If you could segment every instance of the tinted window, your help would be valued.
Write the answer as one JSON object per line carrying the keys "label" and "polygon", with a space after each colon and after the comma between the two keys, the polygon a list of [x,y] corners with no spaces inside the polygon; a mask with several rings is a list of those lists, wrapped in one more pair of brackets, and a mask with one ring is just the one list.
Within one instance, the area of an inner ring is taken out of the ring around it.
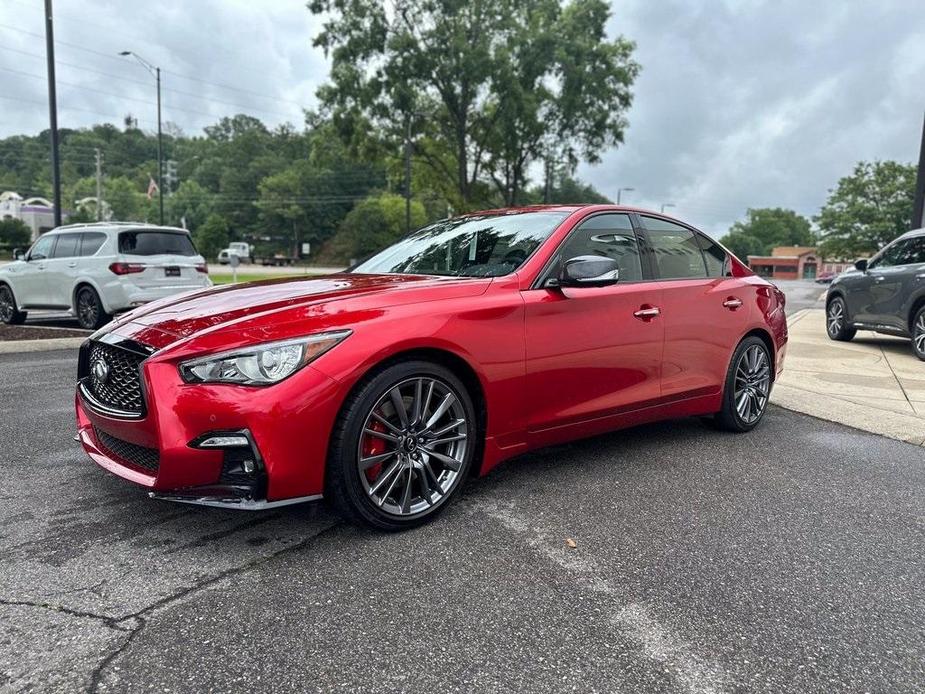
{"label": "tinted window", "polygon": [[80,239],[80,235],[75,233],[63,234],[59,236],[53,254],[53,258],[68,258],[78,256],[78,248]]}
{"label": "tinted window", "polygon": [[441,221],[412,233],[354,268],[355,273],[393,273],[485,277],[509,274],[518,268],[567,216],[565,212],[537,212],[529,213],[472,216]]}
{"label": "tinted window", "polygon": [[[619,265],[619,281],[638,281],[642,279],[641,261],[636,237],[628,215],[622,214],[603,214],[591,218],[581,223],[565,242],[559,255],[559,263],[577,256],[592,255],[608,257],[617,261]],[[557,275],[560,265],[557,265],[551,274]]]}
{"label": "tinted window", "polygon": [[729,271],[727,254],[722,247],[707,237],[700,235],[695,235],[703,252],[704,260],[706,264],[708,276],[713,277],[722,277],[727,275]]}
{"label": "tinted window", "polygon": [[871,264],[871,267],[890,267],[894,266],[925,263],[925,237],[919,237],[897,242],[887,248],[877,261]]}
{"label": "tinted window", "polygon": [[106,238],[105,234],[97,232],[91,232],[82,234],[82,241],[79,254],[82,256],[92,256],[101,248]]}
{"label": "tinted window", "polygon": [[119,252],[123,254],[145,256],[164,254],[186,256],[195,256],[197,253],[188,235],[184,233],[140,230],[121,232],[119,236]]}
{"label": "tinted window", "polygon": [[702,278],[707,277],[705,262],[696,235],[687,228],[659,219],[645,217],[644,221],[648,234],[651,247],[660,278],[667,279]]}
{"label": "tinted window", "polygon": [[50,257],[55,241],[56,236],[41,236],[36,242],[30,251],[29,256],[29,260],[38,260]]}

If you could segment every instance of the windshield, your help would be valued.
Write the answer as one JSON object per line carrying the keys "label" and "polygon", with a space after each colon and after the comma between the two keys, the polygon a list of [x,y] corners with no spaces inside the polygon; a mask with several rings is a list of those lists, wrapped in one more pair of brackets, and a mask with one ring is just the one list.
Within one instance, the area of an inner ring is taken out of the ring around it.
{"label": "windshield", "polygon": [[119,252],[122,254],[144,256],[163,255],[196,256],[197,252],[188,234],[181,232],[157,231],[139,230],[141,231],[127,231],[119,233]]}
{"label": "windshield", "polygon": [[497,214],[466,217],[441,221],[414,232],[354,268],[354,273],[390,273],[477,277],[492,277],[506,275],[516,270],[568,215],[568,212],[547,211],[512,214]]}

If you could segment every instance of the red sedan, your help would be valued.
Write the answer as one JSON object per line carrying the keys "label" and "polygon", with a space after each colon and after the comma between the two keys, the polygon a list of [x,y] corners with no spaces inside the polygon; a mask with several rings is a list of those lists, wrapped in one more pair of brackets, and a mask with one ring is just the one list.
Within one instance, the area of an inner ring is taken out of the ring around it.
{"label": "red sedan", "polygon": [[441,221],[413,233],[347,272],[319,278],[276,279],[189,293],[137,309],[93,335],[81,349],[76,402],[79,439],[90,457],[109,471],[149,489],[153,498],[243,508],[261,508],[325,498],[351,519],[389,530],[416,525],[445,508],[468,476],[485,474],[503,460],[535,448],[665,418],[711,414],[720,428],[742,432],[757,426],[765,412],[772,384],[782,367],[787,337],[783,295],[710,238],[675,219],[641,210],[598,205],[538,207],[478,213]]}

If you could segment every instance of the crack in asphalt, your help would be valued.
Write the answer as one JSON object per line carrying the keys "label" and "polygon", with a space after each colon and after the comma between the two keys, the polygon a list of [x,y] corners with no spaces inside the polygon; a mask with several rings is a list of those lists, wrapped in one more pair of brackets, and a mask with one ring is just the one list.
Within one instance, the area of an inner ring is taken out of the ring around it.
{"label": "crack in asphalt", "polygon": [[59,605],[55,605],[45,602],[41,602],[17,600],[9,600],[0,598],[0,605],[7,606],[28,607],[47,610],[74,617],[97,620],[102,622],[107,626],[119,631],[128,631],[129,629],[119,626],[121,622],[126,621],[127,618],[114,617],[81,610],[77,610]]}
{"label": "crack in asphalt", "polygon": [[[121,645],[103,658],[91,674],[88,692],[99,692],[105,671],[111,663],[125,651],[148,623],[147,616],[195,593],[208,588],[231,576],[244,573],[256,567],[270,562],[282,556],[302,550],[326,534],[342,526],[341,522],[334,522],[312,535],[293,545],[264,556],[255,558],[241,565],[227,569],[217,574],[198,580],[191,585],[173,594],[167,596],[136,612],[117,618],[103,618],[113,622],[109,625],[122,631],[126,631],[130,634]],[[135,623],[131,628],[123,628],[118,625],[133,619]]]}

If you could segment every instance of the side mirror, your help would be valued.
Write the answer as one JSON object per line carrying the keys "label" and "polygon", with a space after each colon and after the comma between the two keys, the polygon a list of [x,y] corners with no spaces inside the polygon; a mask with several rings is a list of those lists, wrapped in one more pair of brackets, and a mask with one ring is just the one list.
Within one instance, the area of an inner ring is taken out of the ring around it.
{"label": "side mirror", "polygon": [[855,261],[854,266],[856,269],[863,272],[867,270],[868,266],[868,259],[859,259]]}
{"label": "side mirror", "polygon": [[17,248],[13,250],[13,259],[19,261],[25,260],[26,254],[22,249]]}
{"label": "side mirror", "polygon": [[619,278],[619,266],[616,260],[606,257],[586,255],[572,258],[565,261],[563,265],[559,280],[559,287],[601,287],[615,284]]}

